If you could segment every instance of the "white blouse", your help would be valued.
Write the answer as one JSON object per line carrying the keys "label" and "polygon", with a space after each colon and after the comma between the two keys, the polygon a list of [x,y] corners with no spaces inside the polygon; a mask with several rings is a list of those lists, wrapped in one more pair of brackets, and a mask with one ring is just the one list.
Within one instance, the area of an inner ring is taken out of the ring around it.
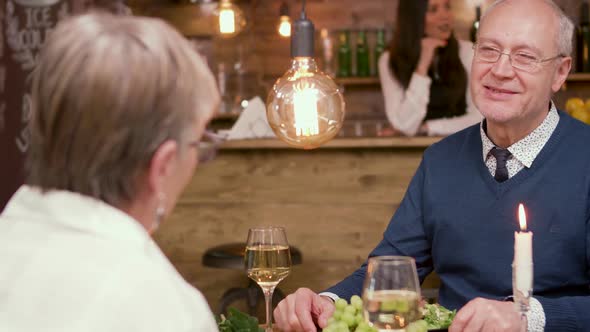
{"label": "white blouse", "polygon": [[43,193],[36,188],[24,185],[13,196],[0,217],[0,331],[32,332],[37,331],[82,332],[217,332],[217,325],[203,295],[183,279],[142,226],[127,214],[100,201],[71,192],[55,190]]}
{"label": "white blouse", "polygon": [[[381,85],[384,98],[386,115],[391,125],[397,130],[408,136],[416,135],[427,113],[427,107],[429,100],[431,78],[415,73],[411,77],[408,89],[404,91],[400,83],[394,78],[389,66],[389,52],[384,52],[380,57],[378,66]],[[482,117],[472,101],[468,80],[466,93],[466,99],[467,109],[465,114],[457,117],[426,120],[429,136],[443,136],[451,134],[481,121]],[[459,55],[467,74],[468,79],[473,56],[472,43],[465,41],[459,41]]]}

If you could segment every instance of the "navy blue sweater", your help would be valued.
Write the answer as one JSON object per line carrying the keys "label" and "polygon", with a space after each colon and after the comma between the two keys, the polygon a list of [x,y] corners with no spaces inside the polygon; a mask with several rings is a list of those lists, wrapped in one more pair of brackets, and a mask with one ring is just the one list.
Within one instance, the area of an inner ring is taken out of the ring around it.
{"label": "navy blue sweater", "polygon": [[[428,148],[400,206],[387,227],[383,239],[369,256],[402,255],[415,257],[421,282],[434,269],[441,279],[439,302],[451,309],[460,308],[475,296],[499,300],[512,294],[511,264],[513,259],[514,233],[518,229],[517,206],[522,202],[527,210],[528,229],[533,232],[534,296],[542,303],[546,318],[546,331],[590,331],[590,127],[560,112],[560,121],[553,134],[530,168],[525,168],[504,183],[496,182],[483,161],[479,125],[475,125],[448,137]],[[327,290],[345,298],[361,293],[367,263],[341,282]]]}

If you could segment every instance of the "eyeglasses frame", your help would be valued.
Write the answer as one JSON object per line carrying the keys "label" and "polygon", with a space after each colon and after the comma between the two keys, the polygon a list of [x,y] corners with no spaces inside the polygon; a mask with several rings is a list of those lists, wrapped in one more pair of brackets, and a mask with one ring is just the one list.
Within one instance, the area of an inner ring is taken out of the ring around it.
{"label": "eyeglasses frame", "polygon": [[201,138],[189,142],[186,144],[190,147],[196,148],[197,150],[199,164],[205,163],[214,159],[216,155],[220,145],[227,140],[226,136],[217,134],[209,130],[205,130]]}
{"label": "eyeglasses frame", "polygon": [[559,54],[555,56],[546,58],[532,60],[535,67],[533,70],[529,70],[522,68],[513,65],[512,57],[514,54],[499,51],[501,50],[494,49],[498,54],[497,59],[494,61],[483,60],[477,56],[478,52],[478,47],[479,43],[474,43],[472,48],[474,52],[474,57],[479,60],[484,62],[493,64],[497,63],[500,59],[502,55],[507,55],[509,59],[510,65],[515,69],[527,72],[532,73],[536,72],[541,64],[550,61],[560,58],[567,57],[563,54]]}

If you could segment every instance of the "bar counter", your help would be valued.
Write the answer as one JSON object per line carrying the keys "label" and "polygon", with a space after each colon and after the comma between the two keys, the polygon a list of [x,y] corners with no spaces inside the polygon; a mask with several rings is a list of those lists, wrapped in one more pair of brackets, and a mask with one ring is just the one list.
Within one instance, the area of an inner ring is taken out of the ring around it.
{"label": "bar counter", "polygon": [[[443,137],[429,137],[421,136],[419,137],[371,137],[349,138],[337,138],[320,147],[320,149],[351,148],[425,148],[438,141]],[[277,139],[253,139],[249,140],[238,140],[225,142],[220,149],[282,149],[291,147]]]}
{"label": "bar counter", "polygon": [[[382,237],[384,229],[397,208],[420,161],[425,148],[441,139],[437,137],[384,137],[380,138],[338,138],[315,150],[302,150],[294,149],[275,139],[232,141],[224,143],[214,161],[197,167],[193,178],[180,198],[172,216],[161,227],[155,235],[156,240],[181,274],[191,283],[201,290],[215,311],[225,290],[232,287],[246,287],[249,283],[244,271],[202,267],[202,255],[210,247],[233,242],[246,242],[248,228],[261,225],[279,225],[286,228],[289,243],[302,251],[302,264],[293,267],[291,273],[278,287],[286,294],[302,286],[320,291],[340,280],[358,267]],[[237,309],[244,310],[246,305],[236,302]]]}

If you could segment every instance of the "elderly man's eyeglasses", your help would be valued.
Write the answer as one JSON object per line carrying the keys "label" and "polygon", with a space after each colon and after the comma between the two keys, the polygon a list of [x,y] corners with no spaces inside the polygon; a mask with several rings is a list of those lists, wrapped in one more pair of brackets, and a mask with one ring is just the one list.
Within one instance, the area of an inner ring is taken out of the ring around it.
{"label": "elderly man's eyeglasses", "polygon": [[533,54],[519,51],[514,53],[505,53],[498,49],[492,46],[478,43],[473,46],[475,58],[481,61],[491,63],[496,63],[502,55],[507,55],[513,68],[528,72],[534,72],[538,70],[542,63],[556,59],[565,56],[561,54],[547,58],[540,58]]}
{"label": "elderly man's eyeglasses", "polygon": [[201,164],[210,161],[215,158],[218,149],[221,144],[226,140],[225,136],[219,135],[207,130],[206,130],[200,140],[193,141],[188,143],[189,146],[197,148],[198,161],[200,165]]}

